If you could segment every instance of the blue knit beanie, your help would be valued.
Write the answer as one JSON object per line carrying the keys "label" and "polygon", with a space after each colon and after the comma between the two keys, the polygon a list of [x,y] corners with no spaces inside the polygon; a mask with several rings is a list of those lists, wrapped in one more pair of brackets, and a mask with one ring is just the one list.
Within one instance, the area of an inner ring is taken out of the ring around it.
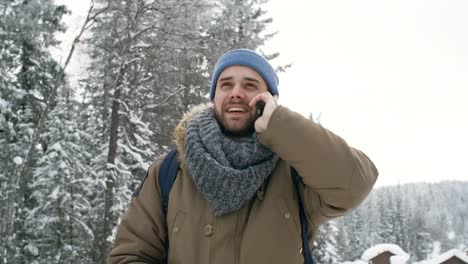
{"label": "blue knit beanie", "polygon": [[216,85],[219,77],[223,70],[231,66],[237,65],[238,66],[245,66],[250,68],[254,70],[262,76],[266,83],[268,87],[269,91],[272,95],[279,95],[278,87],[279,81],[277,74],[273,68],[265,58],[256,52],[248,49],[236,49],[228,52],[221,56],[215,66],[211,81],[210,92],[210,100],[213,100],[215,95]]}

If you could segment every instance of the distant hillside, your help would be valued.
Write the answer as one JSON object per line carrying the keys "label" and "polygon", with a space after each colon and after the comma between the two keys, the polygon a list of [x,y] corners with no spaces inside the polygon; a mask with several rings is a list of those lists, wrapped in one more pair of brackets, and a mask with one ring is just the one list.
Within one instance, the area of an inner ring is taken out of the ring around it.
{"label": "distant hillside", "polygon": [[340,261],[358,259],[365,249],[377,244],[384,243],[396,244],[411,255],[411,261],[418,261],[453,248],[463,248],[468,247],[468,182],[450,181],[451,182],[410,184],[376,188],[364,203],[357,209],[350,214],[322,227],[314,253],[317,259],[317,263],[336,263]]}

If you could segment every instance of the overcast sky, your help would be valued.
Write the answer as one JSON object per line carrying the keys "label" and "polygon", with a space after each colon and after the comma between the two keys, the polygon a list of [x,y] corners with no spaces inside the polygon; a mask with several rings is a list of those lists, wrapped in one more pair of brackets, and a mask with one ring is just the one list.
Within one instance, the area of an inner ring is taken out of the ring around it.
{"label": "overcast sky", "polygon": [[364,151],[376,164],[380,172],[378,185],[426,181],[436,181],[453,179],[468,180],[468,0],[334,0],[330,1],[292,0],[285,1],[273,0],[269,2],[269,11],[274,20],[272,28],[280,31],[267,48],[281,52],[283,62],[293,61],[294,65],[288,72],[280,75],[280,99],[282,103],[304,114],[311,112],[316,116],[321,114],[321,123],[344,138],[352,145]]}
{"label": "overcast sky", "polygon": [[[269,29],[280,33],[262,49],[266,52],[280,52],[282,57],[272,62],[276,64],[293,63],[293,67],[280,75],[280,103],[305,115],[312,113],[323,125],[342,137],[351,145],[362,150],[374,161],[380,172],[377,186],[411,182],[451,180],[468,180],[468,14],[468,0],[342,0],[322,1],[308,0],[271,0],[267,6],[270,16],[275,20]],[[86,6],[75,9],[75,17],[86,10]]]}

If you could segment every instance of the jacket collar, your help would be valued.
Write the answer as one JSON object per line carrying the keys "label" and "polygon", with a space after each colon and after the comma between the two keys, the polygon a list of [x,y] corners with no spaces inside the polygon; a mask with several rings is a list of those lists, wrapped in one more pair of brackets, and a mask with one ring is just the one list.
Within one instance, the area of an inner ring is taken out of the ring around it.
{"label": "jacket collar", "polygon": [[183,116],[181,120],[175,128],[173,132],[173,142],[176,146],[178,154],[179,160],[184,166],[186,161],[185,156],[185,135],[188,123],[196,114],[210,107],[213,107],[211,103],[205,103],[192,107],[190,110],[183,114]]}

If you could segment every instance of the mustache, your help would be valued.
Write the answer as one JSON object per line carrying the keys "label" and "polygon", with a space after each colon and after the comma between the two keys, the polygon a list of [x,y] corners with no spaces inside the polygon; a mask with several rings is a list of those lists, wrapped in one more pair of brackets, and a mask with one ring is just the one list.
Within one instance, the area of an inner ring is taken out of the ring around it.
{"label": "mustache", "polygon": [[223,103],[223,107],[231,106],[232,105],[241,106],[245,106],[250,109],[249,105],[249,101],[245,100],[227,100],[227,101]]}

